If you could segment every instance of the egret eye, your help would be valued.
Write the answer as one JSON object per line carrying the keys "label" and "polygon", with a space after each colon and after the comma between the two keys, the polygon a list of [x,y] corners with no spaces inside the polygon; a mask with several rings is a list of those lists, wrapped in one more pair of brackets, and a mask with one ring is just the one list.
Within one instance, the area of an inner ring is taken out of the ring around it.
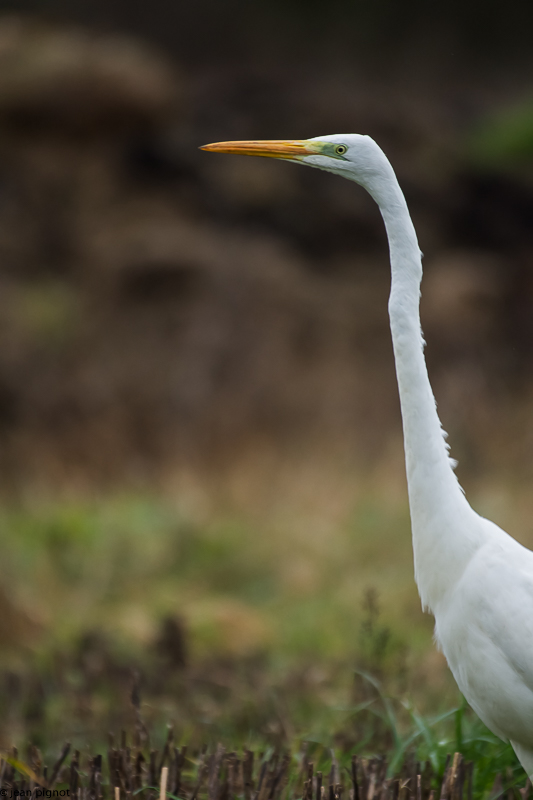
{"label": "egret eye", "polygon": [[342,144],[340,144],[335,146],[334,151],[336,155],[340,156],[344,155],[347,151],[347,146]]}

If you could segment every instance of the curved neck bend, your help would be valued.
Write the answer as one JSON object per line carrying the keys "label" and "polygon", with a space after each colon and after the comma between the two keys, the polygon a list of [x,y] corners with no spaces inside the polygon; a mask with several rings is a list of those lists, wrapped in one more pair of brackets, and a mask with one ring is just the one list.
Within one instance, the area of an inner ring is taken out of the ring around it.
{"label": "curved neck bend", "polygon": [[420,286],[422,276],[421,255],[416,235],[404,197],[388,160],[386,168],[372,187],[367,187],[379,206],[385,224],[389,242],[392,278],[389,305],[389,314],[402,416],[409,500],[412,524],[416,580],[424,607],[434,610],[440,599],[460,576],[471,556],[481,543],[478,539],[476,525],[470,525],[475,515],[467,502],[456,478],[437,411],[423,352],[424,345],[419,316]]}

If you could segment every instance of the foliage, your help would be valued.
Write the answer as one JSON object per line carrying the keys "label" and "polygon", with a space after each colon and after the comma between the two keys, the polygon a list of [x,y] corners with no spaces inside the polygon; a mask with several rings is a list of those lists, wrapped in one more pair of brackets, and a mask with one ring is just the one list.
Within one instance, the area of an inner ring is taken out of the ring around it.
{"label": "foliage", "polygon": [[530,163],[533,156],[533,100],[527,99],[513,107],[499,110],[479,124],[469,137],[468,150],[471,160],[480,166],[493,168],[518,166]]}
{"label": "foliage", "polygon": [[[37,620],[39,632],[3,651],[0,669],[0,744],[36,744],[49,756],[67,739],[83,750],[88,741],[101,750],[108,731],[132,728],[140,710],[156,744],[167,722],[175,721],[176,739],[195,748],[222,742],[227,748],[304,752],[324,773],[331,769],[332,748],[340,768],[350,767],[351,753],[364,757],[386,756],[390,777],[408,760],[429,761],[436,780],[442,780],[448,754],[458,751],[475,762],[474,785],[476,797],[488,796],[498,773],[507,783],[524,778],[511,748],[493,737],[465,706],[457,703],[457,693],[442,661],[436,659],[427,618],[422,617],[411,578],[411,556],[405,510],[373,503],[370,495],[325,535],[291,525],[240,518],[196,517],[161,501],[125,498],[105,503],[3,508],[1,554],[8,600]],[[143,702],[129,702],[133,685]],[[399,572],[410,578],[405,587]]]}

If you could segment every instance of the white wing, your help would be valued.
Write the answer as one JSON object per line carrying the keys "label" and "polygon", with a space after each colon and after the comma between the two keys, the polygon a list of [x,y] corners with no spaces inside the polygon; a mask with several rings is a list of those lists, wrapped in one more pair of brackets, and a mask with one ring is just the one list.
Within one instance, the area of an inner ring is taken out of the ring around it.
{"label": "white wing", "polygon": [[491,523],[484,521],[491,535],[488,542],[476,553],[445,606],[436,613],[436,635],[460,689],[474,709],[492,731],[503,738],[533,748],[533,554]]}

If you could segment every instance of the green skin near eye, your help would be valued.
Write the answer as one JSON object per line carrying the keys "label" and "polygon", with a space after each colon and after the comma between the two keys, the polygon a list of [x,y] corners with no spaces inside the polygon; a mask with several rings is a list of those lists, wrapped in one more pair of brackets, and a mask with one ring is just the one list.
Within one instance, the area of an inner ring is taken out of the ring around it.
{"label": "green skin near eye", "polygon": [[344,155],[347,150],[347,146],[345,145],[327,142],[322,144],[321,150],[323,155],[340,160],[345,160]]}

